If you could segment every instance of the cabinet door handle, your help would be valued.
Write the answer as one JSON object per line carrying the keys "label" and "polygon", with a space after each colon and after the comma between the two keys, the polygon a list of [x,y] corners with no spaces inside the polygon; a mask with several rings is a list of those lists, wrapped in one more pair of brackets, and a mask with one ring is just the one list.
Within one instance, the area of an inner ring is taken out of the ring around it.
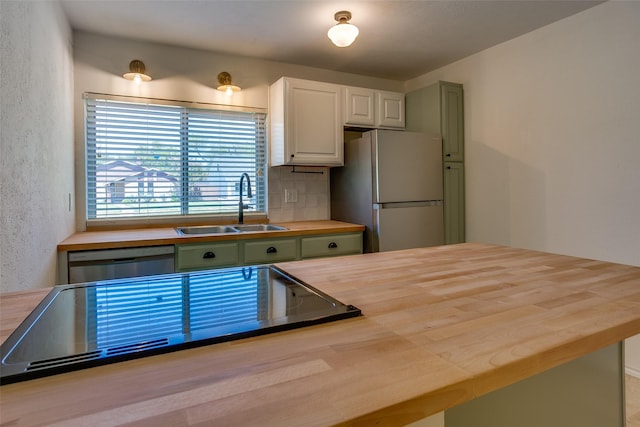
{"label": "cabinet door handle", "polygon": [[277,249],[275,247],[271,246],[272,247],[267,248],[266,253],[269,254],[273,253],[277,253]]}
{"label": "cabinet door handle", "polygon": [[204,253],[202,258],[205,259],[211,259],[215,258],[215,253],[210,251]]}
{"label": "cabinet door handle", "polygon": [[451,153],[447,153],[446,156],[447,157],[451,157]]}
{"label": "cabinet door handle", "polygon": [[330,242],[328,246],[329,249],[334,249],[338,247],[338,245],[334,242]]}
{"label": "cabinet door handle", "polygon": [[446,169],[451,169],[451,166],[446,166]]}

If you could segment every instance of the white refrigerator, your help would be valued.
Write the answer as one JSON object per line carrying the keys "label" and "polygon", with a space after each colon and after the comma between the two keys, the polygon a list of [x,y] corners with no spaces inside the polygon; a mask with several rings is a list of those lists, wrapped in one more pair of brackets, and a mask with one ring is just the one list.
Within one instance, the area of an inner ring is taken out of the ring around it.
{"label": "white refrigerator", "polygon": [[403,131],[374,130],[363,133],[361,138],[345,142],[345,163],[343,167],[332,168],[330,173],[331,197],[331,218],[365,225],[364,252],[386,251],[440,245],[444,243],[443,204],[442,150],[441,137],[437,135]]}

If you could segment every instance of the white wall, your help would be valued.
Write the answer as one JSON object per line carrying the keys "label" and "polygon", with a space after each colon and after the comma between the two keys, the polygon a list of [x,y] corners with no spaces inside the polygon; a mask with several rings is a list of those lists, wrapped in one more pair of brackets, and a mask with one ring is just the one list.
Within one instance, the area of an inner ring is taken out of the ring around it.
{"label": "white wall", "polygon": [[[84,169],[83,135],[83,106],[82,93],[89,92],[171,99],[186,101],[236,105],[263,108],[268,108],[268,86],[282,76],[286,76],[394,91],[402,91],[403,82],[362,76],[288,64],[223,54],[200,50],[98,35],[84,32],[75,32],[74,37],[76,167],[79,171]],[[269,216],[272,221],[329,219],[329,176],[326,170],[324,174],[290,174],[291,167],[273,168],[269,171]],[[132,58],[143,60],[153,81],[138,86],[122,78]],[[242,87],[242,91],[230,98],[215,89],[218,85],[217,74],[223,71],[231,73],[234,83]],[[85,230],[84,205],[84,182],[78,178],[76,189],[78,195],[77,230]],[[284,188],[298,190],[298,203],[284,203]]]}
{"label": "white wall", "polygon": [[[640,266],[640,2],[613,1],[605,3],[407,82],[406,91],[426,86],[437,79],[463,83],[465,92],[466,220],[467,240],[493,243],[573,255]],[[628,342],[627,365],[640,373],[640,337]]]}
{"label": "white wall", "polygon": [[47,1],[11,1],[1,0],[0,5],[0,41],[2,56],[0,67],[0,204],[0,292],[5,292],[50,286],[56,282],[56,245],[74,231],[74,213],[68,202],[74,200],[72,81],[71,31],[58,3]]}

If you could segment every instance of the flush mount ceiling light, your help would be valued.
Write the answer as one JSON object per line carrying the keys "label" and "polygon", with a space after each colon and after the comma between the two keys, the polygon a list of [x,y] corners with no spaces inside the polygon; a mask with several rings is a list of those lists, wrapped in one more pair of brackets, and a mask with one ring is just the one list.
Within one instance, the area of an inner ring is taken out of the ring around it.
{"label": "flush mount ceiling light", "polygon": [[348,22],[352,17],[350,11],[340,11],[335,13],[334,18],[338,23],[328,30],[327,35],[336,46],[341,47],[346,47],[351,45],[359,34],[358,28]]}
{"label": "flush mount ceiling light", "polygon": [[126,80],[131,80],[137,83],[144,81],[146,82],[152,80],[152,79],[149,75],[145,74],[146,69],[145,64],[141,61],[136,59],[131,61],[129,65],[129,72],[122,75]]}
{"label": "flush mount ceiling light", "polygon": [[226,71],[218,74],[218,81],[220,85],[217,90],[224,92],[228,95],[232,95],[234,91],[235,92],[241,91],[241,88],[232,84],[231,75]]}

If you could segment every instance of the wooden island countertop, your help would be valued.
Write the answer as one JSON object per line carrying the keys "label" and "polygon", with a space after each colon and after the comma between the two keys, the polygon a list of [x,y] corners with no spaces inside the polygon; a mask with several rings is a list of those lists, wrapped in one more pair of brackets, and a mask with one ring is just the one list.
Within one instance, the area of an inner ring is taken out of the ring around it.
{"label": "wooden island countertop", "polygon": [[[636,267],[519,249],[481,244],[464,244],[292,262],[279,264],[287,272],[347,304],[356,305],[365,316],[315,326],[139,359],[8,385],[0,387],[0,419],[4,425],[102,426],[106,425],[165,426],[200,425],[245,426],[404,425],[555,367],[640,333],[640,268]],[[2,340],[22,321],[48,289],[1,295]]]}

